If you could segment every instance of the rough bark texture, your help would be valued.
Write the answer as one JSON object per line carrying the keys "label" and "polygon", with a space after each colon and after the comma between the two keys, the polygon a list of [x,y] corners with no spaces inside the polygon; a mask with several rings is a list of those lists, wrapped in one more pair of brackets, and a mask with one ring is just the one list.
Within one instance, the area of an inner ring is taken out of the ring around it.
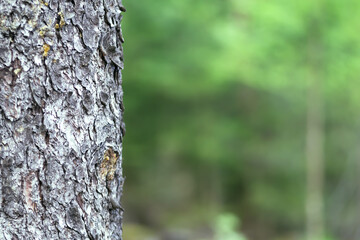
{"label": "rough bark texture", "polygon": [[121,79],[122,59],[122,39],[120,27],[121,13],[124,9],[120,0],[0,0],[0,165],[1,169],[0,182],[0,239],[121,239],[122,208],[120,204],[123,182],[121,165],[122,139],[124,134]]}

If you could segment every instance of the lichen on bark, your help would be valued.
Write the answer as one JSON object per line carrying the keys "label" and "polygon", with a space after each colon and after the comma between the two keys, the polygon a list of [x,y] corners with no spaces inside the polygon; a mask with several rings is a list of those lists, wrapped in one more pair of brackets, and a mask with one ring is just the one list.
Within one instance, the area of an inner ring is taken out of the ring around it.
{"label": "lichen on bark", "polygon": [[0,207],[0,239],[122,239],[122,210],[120,202],[123,187],[122,162],[122,141],[124,133],[123,110],[123,98],[121,70],[123,66],[122,34],[120,24],[124,8],[120,0],[73,0],[69,1],[53,0],[0,0]]}

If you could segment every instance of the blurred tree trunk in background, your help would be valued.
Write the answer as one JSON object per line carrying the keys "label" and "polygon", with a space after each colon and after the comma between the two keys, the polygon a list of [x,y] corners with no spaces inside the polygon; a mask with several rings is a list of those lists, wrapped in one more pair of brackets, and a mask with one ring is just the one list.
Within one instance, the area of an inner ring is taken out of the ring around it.
{"label": "blurred tree trunk in background", "polygon": [[324,146],[323,141],[324,137],[323,114],[322,78],[323,64],[322,54],[323,49],[321,41],[322,34],[321,33],[320,19],[321,13],[317,12],[310,23],[310,27],[308,45],[309,80],[308,93],[307,114],[306,147],[307,169],[307,182],[306,205],[306,210],[307,240],[318,240],[323,238],[324,234],[323,198]]}
{"label": "blurred tree trunk in background", "polygon": [[48,0],[31,1],[23,0],[5,0],[0,2],[0,171],[0,239],[121,239],[122,210],[120,203],[123,183],[121,163],[122,139],[124,135],[121,80],[122,58],[122,39],[120,27],[121,13],[124,9],[120,1],[100,0],[87,1],[81,0],[68,1]]}
{"label": "blurred tree trunk in background", "polygon": [[307,124],[306,150],[307,164],[307,183],[306,206],[308,240],[321,239],[324,231],[323,202],[323,173],[324,169],[323,148],[323,139],[324,135],[322,117],[322,108],[319,82],[315,79],[309,88]]}

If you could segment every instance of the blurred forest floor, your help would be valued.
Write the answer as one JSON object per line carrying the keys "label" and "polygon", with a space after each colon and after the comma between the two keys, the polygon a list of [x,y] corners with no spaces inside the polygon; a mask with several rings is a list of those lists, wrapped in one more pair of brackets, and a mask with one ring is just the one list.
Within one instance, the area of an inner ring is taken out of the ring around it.
{"label": "blurred forest floor", "polygon": [[[360,35],[357,30],[360,25],[360,2],[353,0],[286,1],[244,0],[167,0],[139,1],[124,1],[127,11],[123,20],[125,63],[123,78],[126,105],[125,118],[127,129],[124,145],[124,172],[126,179],[123,201],[125,212],[124,238],[128,240],[218,239],[227,240],[305,240],[312,217],[321,219],[325,229],[320,238],[341,240],[360,239],[359,177],[360,111]],[[321,132],[316,150],[322,163],[312,177],[308,178],[312,168],[308,152],[314,131]],[[324,181],[323,187],[314,188],[319,199],[310,200],[312,181]],[[314,109],[320,123],[310,128],[310,109]],[[311,201],[324,205],[313,211],[304,211]],[[316,100],[308,95],[317,83]]]}

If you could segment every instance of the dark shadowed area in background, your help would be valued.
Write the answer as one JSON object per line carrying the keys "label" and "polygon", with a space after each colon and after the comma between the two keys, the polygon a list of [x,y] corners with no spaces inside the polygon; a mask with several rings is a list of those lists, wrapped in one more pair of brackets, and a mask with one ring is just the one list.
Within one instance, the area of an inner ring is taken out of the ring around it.
{"label": "dark shadowed area in background", "polygon": [[125,68],[123,72],[126,132],[124,147],[124,172],[126,179],[123,203],[125,210],[124,239],[129,240],[315,240],[360,239],[360,185],[360,133],[360,96],[358,92],[360,88],[360,2],[353,0],[303,1],[267,0],[156,0],[150,1],[128,0],[123,2],[127,9],[123,20]]}

